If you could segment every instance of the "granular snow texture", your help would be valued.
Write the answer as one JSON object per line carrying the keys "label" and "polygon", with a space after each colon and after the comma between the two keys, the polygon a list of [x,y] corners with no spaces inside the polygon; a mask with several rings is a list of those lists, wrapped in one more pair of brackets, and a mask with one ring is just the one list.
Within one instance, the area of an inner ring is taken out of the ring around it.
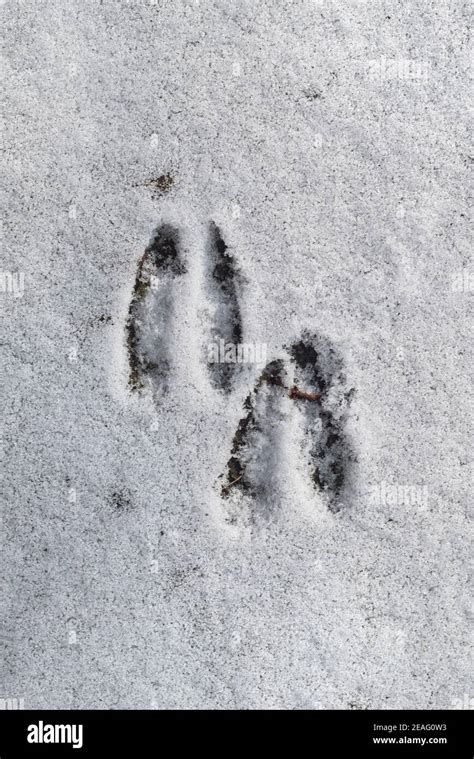
{"label": "granular snow texture", "polygon": [[[3,265],[6,493],[2,525],[2,647],[6,656],[0,698],[23,698],[25,708],[448,708],[470,691],[468,668],[470,599],[468,589],[472,460],[469,452],[472,276],[467,200],[469,60],[467,0],[259,0],[8,0],[2,4],[6,100]],[[213,338],[265,348],[264,362],[210,363],[208,352]],[[178,252],[153,244],[162,230],[174,230]]]}

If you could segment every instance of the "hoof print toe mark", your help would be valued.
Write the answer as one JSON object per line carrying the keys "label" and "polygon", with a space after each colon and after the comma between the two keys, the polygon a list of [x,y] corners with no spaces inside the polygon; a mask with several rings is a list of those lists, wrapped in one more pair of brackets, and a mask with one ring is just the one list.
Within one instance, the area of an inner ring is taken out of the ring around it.
{"label": "hoof print toe mark", "polygon": [[164,224],[156,230],[139,263],[126,324],[126,331],[129,365],[129,385],[133,391],[141,389],[147,384],[151,384],[154,393],[165,391],[170,368],[169,349],[167,342],[169,323],[173,310],[173,280],[186,272],[186,267],[181,257],[179,232],[174,227]]}
{"label": "hoof print toe mark", "polygon": [[[236,346],[241,344],[243,331],[239,300],[239,289],[241,282],[241,276],[235,260],[224,240],[219,229],[212,221],[209,230],[208,257],[208,295],[214,309],[214,318],[212,326],[212,338],[217,342],[223,341],[224,348],[230,344],[235,352]],[[210,380],[213,386],[226,392],[230,392],[236,372],[241,368],[239,364],[232,360],[228,362],[221,361],[209,363],[209,370]]]}
{"label": "hoof print toe mark", "polygon": [[319,395],[318,403],[304,404],[305,431],[309,437],[309,454],[311,470],[311,478],[316,489],[323,494],[330,510],[336,512],[341,509],[340,498],[345,488],[350,467],[355,458],[345,431],[348,409],[353,390],[347,388],[342,358],[328,340],[320,336],[305,333],[301,340],[291,346],[289,352],[295,364],[295,380],[311,392]]}
{"label": "hoof print toe mark", "polygon": [[275,468],[278,466],[279,447],[278,443],[279,429],[275,422],[279,420],[282,395],[281,388],[285,386],[284,363],[280,360],[272,362],[265,367],[257,381],[253,390],[247,397],[244,403],[245,415],[241,418],[234,436],[224,484],[221,489],[222,497],[227,498],[234,489],[261,501],[258,508],[261,516],[268,518],[272,509],[266,502],[266,496],[271,494]]}

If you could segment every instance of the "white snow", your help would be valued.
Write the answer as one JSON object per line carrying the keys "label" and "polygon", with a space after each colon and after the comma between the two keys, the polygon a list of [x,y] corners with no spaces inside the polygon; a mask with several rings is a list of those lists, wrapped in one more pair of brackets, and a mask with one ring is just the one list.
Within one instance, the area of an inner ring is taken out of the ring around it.
{"label": "white snow", "polygon": [[[470,398],[472,267],[467,221],[468,2],[452,1],[236,0],[8,0],[3,6],[6,101],[3,271],[24,273],[25,294],[0,293],[5,312],[5,504],[3,511],[4,644],[8,660],[0,696],[24,698],[26,708],[448,708],[470,690],[467,661],[471,610],[468,583],[472,462],[468,438],[472,409]],[[247,365],[229,396],[212,387],[204,361],[210,305],[206,295],[204,254],[209,221],[217,223],[245,278],[241,302],[245,341],[266,343],[270,361],[305,330],[326,336],[344,357],[348,382],[356,390],[347,427],[358,457],[348,501],[338,514],[331,514],[305,479],[297,410],[279,422],[282,462],[272,519],[254,526],[230,527],[217,482],[225,467],[244,401],[260,369]],[[129,393],[125,325],[137,264],[156,226],[170,222],[181,229],[189,270],[175,298],[172,332],[173,388],[162,404]],[[426,63],[419,78],[368,73],[383,58]],[[427,488],[428,499],[374,497],[388,486]],[[154,197],[146,182],[170,172],[175,182],[165,195]]]}

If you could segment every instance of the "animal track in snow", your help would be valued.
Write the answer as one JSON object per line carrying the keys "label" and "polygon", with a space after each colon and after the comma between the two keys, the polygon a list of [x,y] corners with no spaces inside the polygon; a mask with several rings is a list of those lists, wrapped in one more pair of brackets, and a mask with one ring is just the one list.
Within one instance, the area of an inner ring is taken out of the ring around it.
{"label": "animal track in snow", "polygon": [[346,433],[347,411],[355,389],[347,387],[342,358],[327,339],[320,336],[305,333],[300,341],[290,346],[290,354],[295,364],[295,382],[315,393],[319,393],[321,398],[315,403],[303,403],[305,422],[305,432],[309,440],[309,452],[311,472],[311,478],[316,489],[322,493],[331,511],[339,511],[339,499],[344,489],[351,464],[356,460]]}
{"label": "animal track in snow", "polygon": [[[267,364],[244,402],[244,413],[234,435],[225,473],[220,478],[222,499],[232,501],[234,516],[240,500],[244,499],[253,520],[271,518],[277,508],[276,483],[282,467],[286,444],[297,445],[288,438],[288,417],[293,414],[300,431],[301,451],[292,459],[296,462],[288,477],[306,477],[331,511],[338,512],[355,456],[346,432],[347,416],[353,389],[348,389],[342,358],[327,338],[305,332],[299,340],[286,347],[284,356]],[[126,324],[126,331],[130,370],[129,385],[133,391],[149,386],[155,399],[162,398],[168,387],[173,347],[170,343],[171,321],[175,315],[176,280],[188,272],[183,258],[180,232],[174,227],[164,223],[155,232],[139,264]],[[203,349],[207,338],[238,346],[242,344],[243,328],[240,305],[243,277],[216,224],[211,221],[204,268],[204,290],[211,307],[207,312],[208,323],[203,330]],[[210,362],[208,357],[209,393],[213,389],[231,393],[236,373],[242,368],[237,362]]]}
{"label": "animal track in snow", "polygon": [[288,360],[279,359],[266,366],[244,404],[245,414],[239,422],[233,441],[221,495],[226,498],[234,491],[255,500],[254,512],[269,516],[269,508],[261,509],[258,502],[271,494],[275,471],[280,467],[283,448],[281,438],[285,433],[284,417],[282,413],[282,400],[285,395],[301,408],[303,423],[303,436],[309,475],[314,487],[321,495],[331,511],[338,511],[340,497],[345,487],[349,468],[355,459],[345,431],[347,410],[353,390],[347,390],[342,361],[327,339],[305,333],[301,340],[290,346]]}
{"label": "animal track in snow", "polygon": [[[175,310],[175,281],[188,271],[182,256],[181,236],[178,229],[164,223],[156,230],[139,263],[126,324],[126,331],[129,366],[129,384],[133,392],[149,386],[156,400],[167,392],[173,350],[170,344],[171,324]],[[237,346],[242,344],[243,333],[238,291],[241,283],[241,275],[234,257],[229,251],[218,227],[211,221],[205,259],[205,283],[204,288],[210,314],[203,336],[203,350],[208,350],[210,343]],[[236,361],[208,361],[207,366],[212,386],[227,393],[231,391],[234,378],[243,366]]]}
{"label": "animal track in snow", "polygon": [[170,369],[170,347],[168,343],[169,328],[174,308],[173,281],[187,271],[182,257],[180,247],[180,236],[178,230],[169,225],[162,225],[155,232],[139,263],[126,325],[129,366],[129,384],[132,390],[140,389],[149,384],[155,396],[165,393],[167,389],[167,381]]}
{"label": "animal track in snow", "polygon": [[281,389],[285,378],[283,361],[277,360],[268,364],[262,372],[253,390],[247,397],[244,403],[245,414],[240,421],[233,439],[231,453],[227,466],[227,480],[221,489],[222,496],[226,498],[234,487],[241,492],[247,494],[262,504],[262,513],[268,512],[268,507],[263,503],[272,490],[273,474],[279,463],[279,442],[281,434],[280,428],[284,420],[281,401],[282,397]]}
{"label": "animal track in snow", "polygon": [[[208,299],[213,306],[214,314],[211,326],[211,339],[236,346],[242,344],[243,332],[242,321],[239,302],[239,290],[241,283],[241,276],[234,257],[229,251],[228,247],[224,241],[219,228],[212,221],[209,227],[207,265]],[[210,380],[212,385],[227,392],[231,391],[234,377],[241,367],[240,363],[234,362],[225,363],[219,362],[208,363]]]}

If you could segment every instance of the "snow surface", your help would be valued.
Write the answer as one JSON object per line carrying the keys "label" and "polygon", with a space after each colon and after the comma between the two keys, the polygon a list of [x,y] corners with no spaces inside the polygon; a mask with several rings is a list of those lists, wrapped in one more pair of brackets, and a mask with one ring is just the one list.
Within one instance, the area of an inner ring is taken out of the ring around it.
{"label": "snow surface", "polygon": [[[5,501],[2,526],[3,628],[0,642],[6,654],[0,697],[24,698],[25,708],[446,708],[470,692],[468,660],[471,605],[468,587],[469,525],[472,468],[469,454],[472,273],[467,203],[469,50],[467,0],[259,0],[7,0],[2,6],[6,97],[3,272],[24,272],[24,294],[2,293],[5,316]],[[305,330],[326,336],[344,358],[348,383],[355,388],[347,430],[358,458],[350,492],[337,514],[329,511],[305,477],[299,417],[289,399],[273,430],[279,460],[271,519],[231,525],[216,483],[225,468],[244,399],[255,383],[257,369],[247,365],[229,395],[213,387],[202,355],[211,306],[204,285],[208,227],[217,223],[244,276],[240,304],[246,341],[266,343],[270,361]],[[125,326],[138,263],[154,230],[163,222],[180,228],[188,270],[175,287],[168,340],[173,362],[172,388],[162,403],[129,391]],[[173,186],[154,193],[149,181],[170,174]],[[392,73],[384,60],[409,61]],[[452,286],[460,272],[464,286]]]}

